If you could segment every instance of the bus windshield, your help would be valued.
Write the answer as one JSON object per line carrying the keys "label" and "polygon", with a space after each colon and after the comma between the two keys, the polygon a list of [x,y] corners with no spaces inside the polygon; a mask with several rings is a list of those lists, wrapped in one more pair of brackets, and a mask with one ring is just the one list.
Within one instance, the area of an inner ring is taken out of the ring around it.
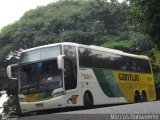
{"label": "bus windshield", "polygon": [[55,58],[54,60],[50,60],[37,62],[29,64],[27,64],[19,66],[19,73],[20,87],[20,91],[23,93],[29,93],[48,90],[59,88],[62,87],[62,74],[61,70],[58,69],[57,65],[57,61]]}
{"label": "bus windshield", "polygon": [[23,64],[31,62],[39,61],[48,59],[52,59],[56,57],[61,54],[61,47],[60,45],[58,46],[54,46],[41,48],[25,52],[21,53],[19,64]]}

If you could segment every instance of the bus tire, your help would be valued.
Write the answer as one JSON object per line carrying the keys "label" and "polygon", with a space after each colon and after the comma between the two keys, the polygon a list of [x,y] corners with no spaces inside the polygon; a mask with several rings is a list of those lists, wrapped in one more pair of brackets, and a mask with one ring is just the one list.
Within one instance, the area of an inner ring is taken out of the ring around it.
{"label": "bus tire", "polygon": [[139,103],[140,101],[140,95],[138,91],[136,91],[134,95],[134,101],[135,103]]}
{"label": "bus tire", "polygon": [[88,92],[87,91],[84,95],[84,108],[86,109],[90,109],[93,105],[93,100],[92,95]]}
{"label": "bus tire", "polygon": [[147,102],[147,96],[145,91],[143,91],[141,97],[141,102]]}

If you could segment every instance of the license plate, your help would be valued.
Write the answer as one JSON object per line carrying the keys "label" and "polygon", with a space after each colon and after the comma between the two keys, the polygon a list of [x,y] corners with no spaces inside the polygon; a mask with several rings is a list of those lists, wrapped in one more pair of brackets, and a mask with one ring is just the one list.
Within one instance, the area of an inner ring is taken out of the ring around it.
{"label": "license plate", "polygon": [[39,103],[35,105],[37,106],[35,107],[43,107],[43,103]]}

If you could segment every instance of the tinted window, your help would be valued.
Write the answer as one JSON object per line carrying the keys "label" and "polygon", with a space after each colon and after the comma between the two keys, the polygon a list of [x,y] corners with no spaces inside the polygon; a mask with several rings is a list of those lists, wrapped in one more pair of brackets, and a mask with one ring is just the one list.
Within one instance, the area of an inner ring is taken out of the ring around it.
{"label": "tinted window", "polygon": [[146,73],[150,73],[151,71],[150,64],[148,60],[141,59],[125,56],[121,56],[121,60],[120,58],[118,63],[118,60],[116,63],[120,64],[119,65],[119,69],[123,71],[130,71],[137,72]]}
{"label": "tinted window", "polygon": [[75,89],[77,85],[77,66],[76,51],[76,47],[67,45],[65,46],[64,47],[64,51],[65,57],[64,61],[65,67],[64,77],[65,81],[65,88],[66,90]]}
{"label": "tinted window", "polygon": [[92,60],[92,53],[90,49],[84,48],[79,48],[79,65],[82,67],[92,67],[92,63],[93,65]]}
{"label": "tinted window", "polygon": [[92,50],[93,56],[93,67],[98,68],[114,69],[118,68],[117,67],[117,64],[116,66],[115,62],[117,58],[118,57],[114,54],[101,52],[101,51]]}
{"label": "tinted window", "polygon": [[150,64],[148,60],[141,59],[137,59],[136,65],[137,63],[138,72],[151,73],[151,71]]}
{"label": "tinted window", "polygon": [[65,45],[64,48],[64,52],[65,56],[70,58],[75,60],[74,61],[76,60],[76,47],[67,45]]}
{"label": "tinted window", "polygon": [[144,60],[143,64],[144,63],[143,67],[144,65],[144,72],[149,73],[151,73],[151,69],[150,64],[148,60]]}
{"label": "tinted window", "polygon": [[95,50],[92,50],[84,48],[79,48],[79,62],[80,66],[86,67],[101,68],[110,69],[126,71],[138,72],[145,73],[150,73],[151,71],[150,64],[148,60],[140,59],[132,57],[120,55],[112,53]]}

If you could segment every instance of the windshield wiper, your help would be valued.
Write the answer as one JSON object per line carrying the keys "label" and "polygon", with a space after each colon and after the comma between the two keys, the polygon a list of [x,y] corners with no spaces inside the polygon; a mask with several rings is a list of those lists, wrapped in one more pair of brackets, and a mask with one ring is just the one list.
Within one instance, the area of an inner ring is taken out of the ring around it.
{"label": "windshield wiper", "polygon": [[23,87],[21,87],[21,90],[32,88],[36,87],[35,86],[35,84],[30,84],[32,85],[27,85]]}

